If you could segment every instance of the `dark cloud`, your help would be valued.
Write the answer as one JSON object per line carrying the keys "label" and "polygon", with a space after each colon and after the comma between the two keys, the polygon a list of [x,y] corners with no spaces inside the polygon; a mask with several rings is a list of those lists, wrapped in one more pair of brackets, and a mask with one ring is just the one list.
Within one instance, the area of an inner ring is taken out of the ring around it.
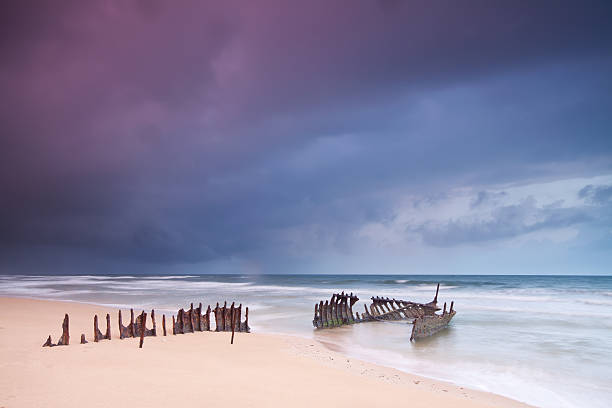
{"label": "dark cloud", "polygon": [[597,186],[591,185],[587,185],[579,191],[579,197],[582,198],[587,199],[590,203],[602,205],[610,203],[612,200],[612,185],[603,185]]}
{"label": "dark cloud", "polygon": [[[187,1],[177,5],[159,1],[119,2],[3,2],[0,14],[0,102],[0,254],[10,268],[37,254],[64,259],[91,259],[153,264],[191,263],[287,251],[302,244],[317,248],[319,240],[341,252],[351,247],[351,237],[362,223],[392,219],[394,203],[402,193],[440,194],[450,188],[609,172],[612,168],[610,131],[612,14],[608,2],[525,2],[315,1],[292,4],[283,1],[245,2]],[[526,227],[510,226],[511,208],[490,226],[449,225],[447,235],[480,237],[484,240],[521,233]],[[549,211],[542,222],[563,224],[574,218]],[[491,198],[484,190],[474,207]],[[594,201],[604,193],[584,192]],[[433,231],[428,242],[441,246]]]}
{"label": "dark cloud", "polygon": [[427,223],[410,231],[418,233],[427,244],[444,247],[465,244],[486,242],[517,237],[530,233],[545,230],[552,230],[567,227],[586,222],[591,220],[591,214],[586,209],[570,208],[563,208],[556,205],[542,207],[538,207],[535,199],[531,197],[519,204],[500,206],[493,210],[490,219],[480,219],[474,220],[467,217],[452,220],[442,224]]}

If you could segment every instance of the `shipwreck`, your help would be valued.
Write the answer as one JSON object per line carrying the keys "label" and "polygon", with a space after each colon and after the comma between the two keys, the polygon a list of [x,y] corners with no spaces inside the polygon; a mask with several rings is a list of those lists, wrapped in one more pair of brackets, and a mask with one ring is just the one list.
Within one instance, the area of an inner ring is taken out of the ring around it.
{"label": "shipwreck", "polygon": [[[338,293],[333,294],[329,300],[321,301],[314,305],[314,313],[313,326],[317,329],[324,329],[359,323],[375,321],[405,321],[413,325],[410,340],[411,341],[430,336],[446,328],[456,313],[454,309],[454,302],[450,302],[450,307],[448,311],[446,301],[442,309],[437,306],[440,284],[438,283],[435,295],[432,301],[428,303],[420,303],[404,300],[391,299],[387,297],[371,297],[371,302],[369,306],[364,305],[364,311],[361,315],[357,312],[353,313],[353,307],[359,298],[351,292],[350,294]],[[443,310],[440,314],[436,313]]]}
{"label": "shipwreck", "polygon": [[[201,302],[196,309],[192,302],[188,310],[182,308],[178,310],[176,318],[172,315],[172,335],[209,331],[222,332],[232,332],[231,345],[234,341],[234,332],[250,333],[250,328],[248,323],[249,307],[245,307],[245,320],[241,321],[242,309],[242,304],[235,306],[234,301],[229,308],[226,301],[221,308],[218,302],[213,310],[210,305],[204,312]],[[150,312],[151,329],[147,329],[147,314],[144,310],[135,319],[134,310],[130,308],[130,322],[126,327],[123,323],[121,310],[118,311],[118,325],[119,339],[130,338],[140,338],[139,348],[142,348],[145,337],[158,335],[154,309]],[[106,331],[102,333],[98,325],[98,316],[94,314],[93,323],[93,341],[97,343],[103,340],[111,340],[111,319],[110,314],[106,314]],[[53,343],[50,334],[42,347],[64,346],[69,345],[69,315],[65,314],[62,326],[62,334],[57,344]],[[166,316],[162,315],[162,330],[163,336],[167,336],[166,323]],[[80,344],[88,343],[84,333],[80,336]],[[215,329],[210,328],[214,316]]]}

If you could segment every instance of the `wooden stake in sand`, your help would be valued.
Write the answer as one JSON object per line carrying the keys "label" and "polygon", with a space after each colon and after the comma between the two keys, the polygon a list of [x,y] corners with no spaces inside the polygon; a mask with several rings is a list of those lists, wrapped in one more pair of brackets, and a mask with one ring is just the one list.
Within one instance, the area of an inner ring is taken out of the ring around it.
{"label": "wooden stake in sand", "polygon": [[43,347],[51,347],[53,346],[51,336],[49,335],[46,341],[42,346]]}
{"label": "wooden stake in sand", "polygon": [[[211,312],[214,313],[216,325],[215,331],[232,331],[231,342],[232,345],[236,331],[249,333],[250,329],[248,324],[249,312],[248,306],[245,310],[245,321],[241,322],[242,310],[242,304],[236,306],[234,301],[229,308],[226,300],[221,308],[218,302],[212,311],[209,304],[204,315],[201,302],[196,309],[191,302],[189,310],[180,309],[176,318],[172,315],[172,335],[190,333],[197,331],[211,331]],[[140,337],[140,349],[142,347],[145,336],[157,336],[157,330],[154,310],[151,310],[152,329],[146,329],[147,313],[143,312],[134,319],[134,310],[130,308],[130,323],[127,327],[123,325],[121,309],[118,313],[119,338]],[[98,342],[102,340],[111,340],[111,321],[110,314],[106,314],[106,330],[104,334],[100,331],[97,313],[93,320],[93,341]],[[50,334],[42,347],[50,347],[69,344],[69,317],[66,313],[62,326],[62,334],[57,344],[53,344]],[[167,336],[166,321],[165,315],[162,315],[163,336]],[[83,333],[80,340],[82,344],[88,343]],[[319,314],[323,309],[319,307]]]}
{"label": "wooden stake in sand", "polygon": [[110,319],[110,314],[107,314],[106,317],[107,328],[106,330],[105,339],[111,340],[111,336]]}
{"label": "wooden stake in sand", "polygon": [[65,314],[65,315],[62,326],[62,335],[57,345],[69,345],[69,318],[68,314]]}
{"label": "wooden stake in sand", "polygon": [[219,304],[218,301],[214,310],[215,324],[216,326],[215,331],[218,332],[220,331],[220,325],[219,308]]}
{"label": "wooden stake in sand", "polygon": [[119,310],[118,313],[118,318],[119,334],[119,338],[122,339],[124,338],[124,331],[123,329],[124,327],[122,323],[122,317],[121,310]]}
{"label": "wooden stake in sand", "polygon": [[232,303],[231,308],[231,324],[232,334],[231,339],[231,343],[232,345],[234,340],[235,326],[235,312],[234,303]]}
{"label": "wooden stake in sand", "polygon": [[133,309],[130,309],[130,324],[129,329],[130,333],[130,337],[134,337],[136,336],[135,329],[134,318],[134,314]]}
{"label": "wooden stake in sand", "polygon": [[[68,314],[65,314],[65,316],[62,325],[62,334],[57,344],[58,346],[61,345],[69,345],[69,319]],[[51,347],[56,346],[56,345],[52,343],[52,340],[50,335],[49,335],[46,341],[43,345],[42,347]]]}
{"label": "wooden stake in sand", "polygon": [[195,330],[195,322],[196,324],[194,312],[193,303],[191,303],[190,307],[189,316],[190,332],[192,332],[192,334]]}
{"label": "wooden stake in sand", "polygon": [[225,300],[224,305],[221,311],[221,331],[225,331],[227,329],[226,314],[227,316],[226,310],[227,312],[227,300],[226,302]]}
{"label": "wooden stake in sand", "polygon": [[210,318],[211,308],[209,304],[208,307],[206,311],[205,325],[205,329],[206,331],[210,331]]}
{"label": "wooden stake in sand", "polygon": [[250,333],[250,328],[248,324],[249,310],[248,306],[247,308],[246,306],[245,313],[245,317],[244,328],[241,328],[241,331],[243,331],[247,333]]}
{"label": "wooden stake in sand", "polygon": [[142,348],[145,334],[146,322],[147,314],[143,311],[140,317],[141,317],[141,322],[140,339],[139,348]]}
{"label": "wooden stake in sand", "polygon": [[128,325],[127,327],[123,325],[122,320],[122,313],[120,309],[118,312],[118,322],[120,337],[118,338],[122,339],[130,337],[134,337],[132,335],[133,328],[133,324]]}
{"label": "wooden stake in sand", "polygon": [[98,327],[98,317],[96,314],[94,317],[94,342],[98,342],[102,337],[102,333],[100,331]]}
{"label": "wooden stake in sand", "polygon": [[51,340],[51,336],[47,337],[47,342],[46,340],[42,347],[65,346],[70,345],[69,323],[70,321],[67,314],[64,315],[64,320],[62,323],[62,335],[56,345]]}

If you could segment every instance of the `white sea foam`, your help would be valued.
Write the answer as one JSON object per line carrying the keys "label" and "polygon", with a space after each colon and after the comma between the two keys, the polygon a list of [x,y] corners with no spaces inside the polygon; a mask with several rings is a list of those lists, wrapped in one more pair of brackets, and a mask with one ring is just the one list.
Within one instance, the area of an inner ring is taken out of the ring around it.
{"label": "white sea foam", "polygon": [[[600,318],[612,317],[612,313],[604,311],[596,312],[583,312],[560,309],[540,309],[536,312],[540,315],[549,315],[553,316],[556,315],[561,316]],[[503,307],[489,306],[476,306],[466,305],[461,308],[462,311],[486,311],[525,315],[527,313],[533,313],[532,309],[524,308]]]}

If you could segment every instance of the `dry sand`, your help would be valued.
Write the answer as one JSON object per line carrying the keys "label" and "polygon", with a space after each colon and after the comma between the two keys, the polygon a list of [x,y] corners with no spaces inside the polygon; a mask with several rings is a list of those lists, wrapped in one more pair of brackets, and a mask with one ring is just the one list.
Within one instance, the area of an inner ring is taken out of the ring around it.
{"label": "dry sand", "polygon": [[[118,340],[117,310],[79,303],[8,298],[0,298],[0,408],[25,407],[228,407],[374,407],[391,406],[428,407],[527,407],[527,405],[493,394],[475,391],[439,381],[432,380],[350,358],[329,349],[313,340],[287,336],[236,333],[235,344],[230,345],[230,333],[205,332],[173,336],[146,337],[143,349],[138,349],[138,339]],[[70,315],[70,346],[41,348],[49,333],[55,343],[59,339],[64,312]],[[93,314],[98,314],[102,333],[106,329],[105,314],[111,312],[112,340],[93,343]],[[81,333],[85,333],[89,344],[79,345]],[[161,316],[157,316],[158,330],[161,334]],[[129,321],[129,311],[123,311],[124,319]]]}

